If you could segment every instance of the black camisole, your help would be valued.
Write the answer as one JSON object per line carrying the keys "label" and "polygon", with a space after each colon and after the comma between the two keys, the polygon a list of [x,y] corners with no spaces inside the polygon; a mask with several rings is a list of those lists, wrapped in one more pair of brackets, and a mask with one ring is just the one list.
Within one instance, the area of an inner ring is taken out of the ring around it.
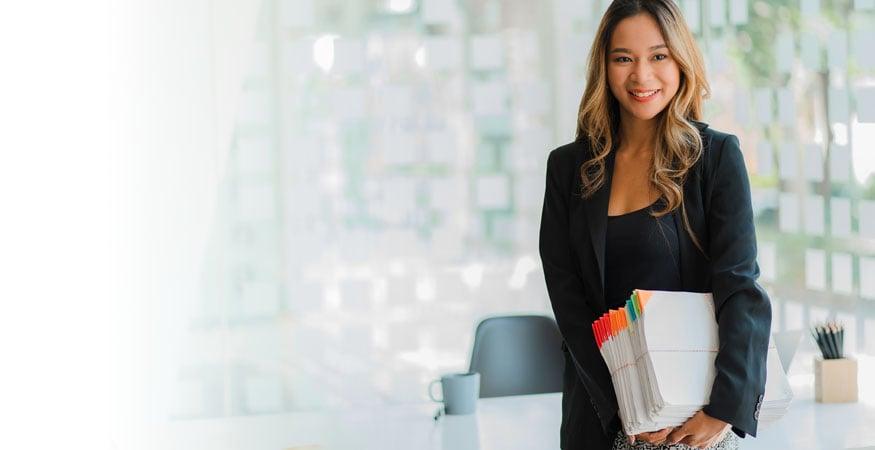
{"label": "black camisole", "polygon": [[662,208],[662,198],[648,207],[617,216],[608,216],[606,234],[605,261],[605,298],[608,308],[616,308],[624,305],[634,289],[664,290],[677,291],[682,290],[680,277],[678,231],[671,213],[658,218],[652,217],[650,210]]}

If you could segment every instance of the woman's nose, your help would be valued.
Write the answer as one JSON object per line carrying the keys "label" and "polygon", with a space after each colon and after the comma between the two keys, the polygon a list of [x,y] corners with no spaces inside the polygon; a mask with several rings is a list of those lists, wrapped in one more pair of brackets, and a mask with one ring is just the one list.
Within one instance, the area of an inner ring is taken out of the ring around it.
{"label": "woman's nose", "polygon": [[652,74],[652,68],[647,60],[639,60],[634,64],[633,69],[632,76],[634,80],[640,82],[648,80]]}

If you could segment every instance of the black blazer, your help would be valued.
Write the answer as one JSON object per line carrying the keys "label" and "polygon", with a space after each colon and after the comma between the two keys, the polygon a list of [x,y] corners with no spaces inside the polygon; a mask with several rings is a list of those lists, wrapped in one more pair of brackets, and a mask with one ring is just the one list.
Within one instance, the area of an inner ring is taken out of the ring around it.
{"label": "black blazer", "polygon": [[[768,296],[756,281],[759,273],[749,182],[737,136],[710,129],[706,123],[693,121],[703,138],[704,150],[702,157],[691,170],[683,187],[685,205],[690,225],[708,256],[697,248],[686,231],[679,211],[672,212],[678,231],[682,287],[685,291],[713,293],[720,344],[715,363],[716,376],[705,413],[729,423],[736,434],[756,436],[758,417],[766,381],[766,357],[771,325],[771,308]],[[579,167],[591,154],[588,142],[582,139],[551,150],[547,161],[546,188],[539,234],[539,249],[551,305],[564,341],[563,349],[570,353],[579,379],[589,395],[590,402],[577,407],[594,408],[603,428],[607,433],[618,408],[615,394],[608,370],[597,348],[590,324],[607,310],[604,295],[604,267],[605,235],[614,153],[607,158],[605,184],[587,200],[580,199]]]}

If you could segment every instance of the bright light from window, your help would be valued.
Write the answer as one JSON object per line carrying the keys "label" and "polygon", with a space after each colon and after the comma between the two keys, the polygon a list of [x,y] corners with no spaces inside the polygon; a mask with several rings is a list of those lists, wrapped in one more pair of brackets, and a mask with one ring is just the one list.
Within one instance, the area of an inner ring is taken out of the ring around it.
{"label": "bright light from window", "polygon": [[336,310],[340,309],[342,301],[340,289],[337,285],[333,285],[327,287],[324,293],[324,304],[327,310]]}
{"label": "bright light from window", "polygon": [[846,124],[842,123],[833,123],[834,142],[838,145],[844,146],[848,144],[848,128]]}
{"label": "bright light from window", "polygon": [[389,273],[394,276],[404,276],[407,272],[406,267],[403,261],[399,260],[392,260],[389,264]]}
{"label": "bright light from window", "polygon": [[313,59],[315,64],[327,73],[330,71],[334,63],[334,43],[338,36],[329,34],[321,36],[314,42],[313,49]]}
{"label": "bright light from window", "polygon": [[336,193],[340,192],[344,184],[344,174],[338,170],[334,169],[323,171],[321,178],[321,185],[327,192]]}
{"label": "bright light from window", "polygon": [[426,52],[424,47],[420,46],[416,51],[414,55],[414,57],[416,64],[420,67],[425,67],[426,63]]}
{"label": "bright light from window", "polygon": [[436,298],[436,288],[434,279],[430,277],[422,277],[417,280],[415,290],[417,299],[423,302],[430,302]]}
{"label": "bright light from window", "polygon": [[475,263],[465,267],[462,271],[462,279],[464,283],[468,286],[472,288],[476,288],[480,286],[482,282],[484,268],[482,264]]}
{"label": "bright light from window", "polygon": [[519,290],[525,287],[528,275],[531,272],[537,268],[537,262],[530,256],[526,255],[518,259],[508,284],[511,289]]}
{"label": "bright light from window", "polygon": [[869,176],[875,173],[875,154],[872,150],[875,145],[875,124],[871,123],[861,123],[857,122],[856,117],[852,123],[852,154],[853,168],[856,179],[860,182],[865,182]]}
{"label": "bright light from window", "polygon": [[814,134],[813,139],[816,144],[823,144],[824,140],[824,134],[821,130],[817,129],[819,130],[815,130]]}
{"label": "bright light from window", "polygon": [[389,10],[395,13],[406,13],[411,11],[413,7],[413,0],[389,0],[388,6]]}

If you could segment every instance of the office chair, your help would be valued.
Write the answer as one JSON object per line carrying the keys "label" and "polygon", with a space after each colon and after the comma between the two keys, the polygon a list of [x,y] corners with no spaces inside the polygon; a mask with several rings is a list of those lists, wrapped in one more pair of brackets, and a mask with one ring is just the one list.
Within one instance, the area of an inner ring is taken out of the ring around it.
{"label": "office chair", "polygon": [[469,368],[469,372],[479,372],[481,377],[480,398],[557,392],[561,392],[563,386],[564,356],[561,349],[562,338],[554,319],[546,316],[532,315],[490,317],[483,320],[477,325]]}

